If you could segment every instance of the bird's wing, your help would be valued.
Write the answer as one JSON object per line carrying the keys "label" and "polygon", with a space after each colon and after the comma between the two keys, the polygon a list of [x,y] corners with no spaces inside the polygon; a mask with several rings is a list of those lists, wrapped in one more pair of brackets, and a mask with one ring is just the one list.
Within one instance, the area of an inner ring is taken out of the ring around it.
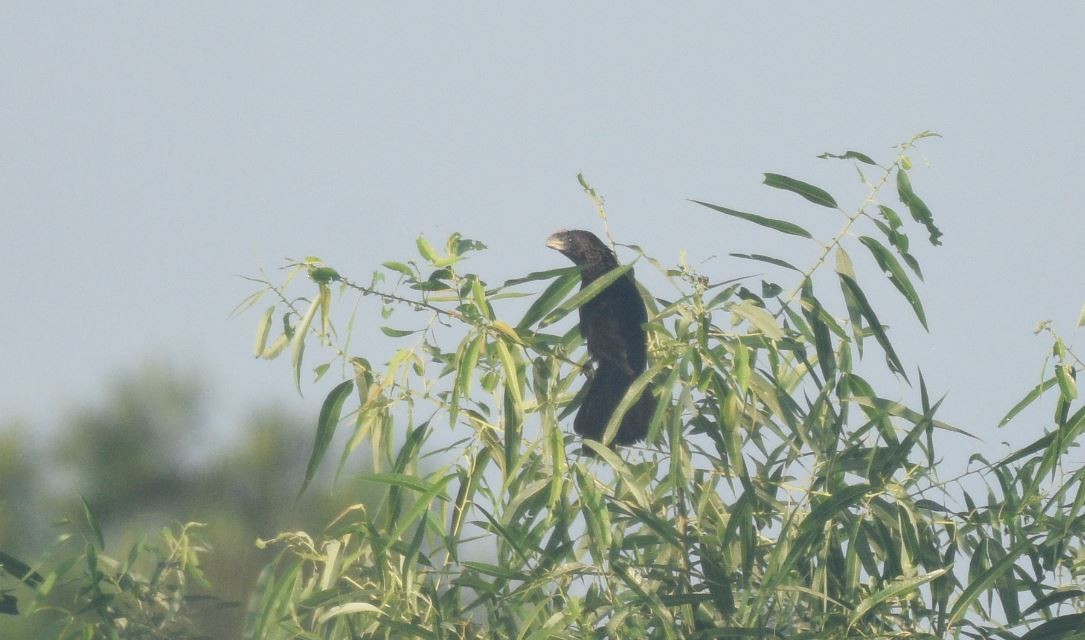
{"label": "bird's wing", "polygon": [[588,350],[593,359],[602,366],[610,366],[629,375],[634,375],[638,372],[633,365],[630,358],[628,339],[619,311],[606,301],[601,301],[601,304],[587,305],[581,308],[581,331],[587,343]]}

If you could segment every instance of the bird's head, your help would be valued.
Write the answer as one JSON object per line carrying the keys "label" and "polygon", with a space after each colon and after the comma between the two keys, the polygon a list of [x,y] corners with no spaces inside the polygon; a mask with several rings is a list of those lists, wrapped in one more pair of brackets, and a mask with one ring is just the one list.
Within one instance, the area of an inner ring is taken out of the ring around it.
{"label": "bird's head", "polygon": [[560,252],[576,264],[597,273],[602,273],[618,265],[614,252],[593,233],[583,230],[561,230],[553,234],[547,239],[546,246]]}

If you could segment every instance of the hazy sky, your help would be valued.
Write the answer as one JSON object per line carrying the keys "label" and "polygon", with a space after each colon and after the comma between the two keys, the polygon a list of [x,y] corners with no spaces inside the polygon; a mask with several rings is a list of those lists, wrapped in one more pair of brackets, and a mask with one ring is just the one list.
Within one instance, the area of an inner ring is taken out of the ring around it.
{"label": "hazy sky", "polygon": [[839,221],[793,196],[761,186],[761,172],[776,172],[818,183],[847,205],[860,193],[851,167],[814,158],[823,151],[861,150],[887,162],[892,145],[926,128],[945,135],[922,146],[930,167],[919,162],[912,179],[945,233],[943,246],[933,251],[912,234],[928,280],[921,286],[932,334],[925,334],[890,289],[876,289],[876,306],[892,318],[894,342],[908,364],[922,366],[933,394],[950,393],[942,417],[996,442],[1031,440],[1045,424],[1019,425],[1020,433],[995,433],[991,425],[1038,380],[1049,342],[1030,333],[1038,319],[1052,319],[1068,334],[1085,297],[1079,188],[1085,159],[1085,3],[646,3],[620,12],[610,3],[95,3],[4,2],[0,9],[0,250],[3,259],[0,416],[50,424],[72,403],[95,400],[113,375],[157,357],[208,375],[223,430],[246,407],[265,400],[309,412],[331,380],[296,398],[286,362],[253,361],[250,352],[255,317],[226,318],[252,287],[236,276],[280,266],[284,256],[319,255],[342,272],[362,278],[383,260],[409,257],[419,232],[439,241],[455,230],[491,246],[472,266],[493,281],[566,264],[542,242],[557,227],[599,228],[574,176],[583,171],[608,200],[613,234],[670,262],[685,248],[693,261],[719,255],[704,268],[720,278],[760,271],[757,265],[721,258],[734,251],[810,256],[808,247],[686,202],[695,198],[834,230]]}

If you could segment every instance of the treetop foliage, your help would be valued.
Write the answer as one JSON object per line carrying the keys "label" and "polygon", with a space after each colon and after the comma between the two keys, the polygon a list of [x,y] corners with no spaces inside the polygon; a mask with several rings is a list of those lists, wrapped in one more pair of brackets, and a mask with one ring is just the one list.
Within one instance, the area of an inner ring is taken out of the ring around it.
{"label": "treetop foliage", "polygon": [[[846,206],[823,188],[789,176],[765,173],[765,185],[797,195],[795,206],[835,210],[841,225],[833,236],[820,239],[799,223],[693,199],[708,210],[817,247],[814,261],[800,266],[765,251],[732,254],[770,269],[771,277],[730,280],[684,262],[670,266],[635,245],[626,245],[638,268],[656,268],[669,291],[642,292],[648,309],[649,366],[629,390],[608,426],[606,440],[646,387],[658,400],[645,445],[616,450],[588,441],[598,457],[584,457],[566,425],[579,405],[587,354],[571,313],[634,265],[625,263],[578,292],[576,267],[535,272],[497,284],[467,269],[466,259],[485,245],[453,233],[439,248],[420,235],[415,258],[388,262],[361,280],[313,257],[290,262],[281,281],[258,277],[259,288],[238,310],[269,302],[258,319],[254,355],[288,360],[297,389],[335,377],[318,416],[303,492],[339,442],[338,469],[355,453],[368,453],[374,470],[356,479],[383,498],[378,506],[348,508],[321,533],[285,532],[272,541],[282,552],[264,571],[249,609],[248,638],[467,637],[834,638],[1068,638],[1085,631],[1082,590],[1085,471],[1066,457],[1085,424],[1085,408],[1077,407],[1075,374],[1083,365],[1055,333],[1051,375],[1008,412],[1006,422],[1050,391],[1056,407],[1052,424],[1034,443],[994,463],[975,455],[968,470],[946,470],[939,447],[945,435],[966,433],[942,421],[921,371],[906,366],[869,282],[885,276],[924,329],[929,323],[915,284],[924,274],[910,247],[915,234],[936,247],[942,240],[933,214],[913,184],[912,156],[933,133],[924,132],[899,145],[887,163],[855,150],[818,156],[855,170],[867,196]],[[913,401],[877,392],[874,375],[886,373],[912,387]],[[376,329],[394,343],[391,355],[380,365],[368,338]],[[606,229],[606,203],[580,178]],[[974,495],[960,481],[972,475],[987,495]]]}

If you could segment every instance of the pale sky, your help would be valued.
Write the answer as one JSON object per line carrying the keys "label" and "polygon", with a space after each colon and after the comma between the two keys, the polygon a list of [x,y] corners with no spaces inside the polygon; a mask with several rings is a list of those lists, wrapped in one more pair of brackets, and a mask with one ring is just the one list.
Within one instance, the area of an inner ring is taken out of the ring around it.
{"label": "pale sky", "polygon": [[856,149],[888,162],[892,145],[928,128],[945,136],[927,142],[911,179],[946,235],[934,251],[913,226],[913,243],[928,279],[920,287],[932,333],[925,334],[892,289],[873,287],[875,307],[892,320],[891,337],[908,366],[921,365],[933,396],[949,393],[941,418],[996,442],[1029,442],[1047,425],[1047,411],[1014,433],[994,431],[998,418],[1038,381],[1049,340],[1031,335],[1037,320],[1052,319],[1068,337],[1085,297],[1079,187],[1085,159],[1085,3],[871,2],[662,4],[560,3],[74,3],[5,2],[0,9],[0,234],[2,301],[0,423],[20,418],[48,427],[76,403],[95,401],[113,376],[156,357],[205,375],[212,386],[217,428],[229,430],[246,408],[269,401],[309,415],[333,379],[295,395],[287,363],[255,361],[250,354],[255,317],[226,318],[252,286],[236,276],[282,265],[282,258],[315,255],[360,280],[384,260],[410,258],[419,232],[438,242],[456,230],[491,247],[470,265],[491,282],[566,264],[542,243],[558,227],[600,228],[575,179],[582,171],[607,198],[613,235],[671,263],[685,250],[718,279],[762,269],[724,256],[733,252],[782,254],[808,265],[811,247],[690,204],[689,197],[834,230],[831,213],[759,184],[765,171],[818,183],[847,207],[860,191],[850,165],[815,159],[820,152]]}

